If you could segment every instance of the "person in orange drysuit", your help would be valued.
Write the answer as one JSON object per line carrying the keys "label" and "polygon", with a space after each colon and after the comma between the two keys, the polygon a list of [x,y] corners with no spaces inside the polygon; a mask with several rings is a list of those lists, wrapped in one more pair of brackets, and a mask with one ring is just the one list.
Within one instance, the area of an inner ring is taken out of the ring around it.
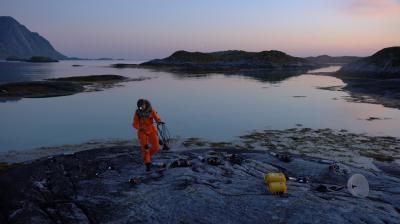
{"label": "person in orange drysuit", "polygon": [[146,166],[146,171],[150,171],[151,167],[151,157],[158,151],[160,146],[157,131],[157,129],[153,123],[155,121],[158,123],[162,123],[160,116],[157,113],[153,107],[152,109],[150,102],[144,99],[139,99],[137,102],[137,109],[134,115],[133,122],[133,126],[137,131],[137,135],[141,145],[141,150],[143,157],[144,162]]}

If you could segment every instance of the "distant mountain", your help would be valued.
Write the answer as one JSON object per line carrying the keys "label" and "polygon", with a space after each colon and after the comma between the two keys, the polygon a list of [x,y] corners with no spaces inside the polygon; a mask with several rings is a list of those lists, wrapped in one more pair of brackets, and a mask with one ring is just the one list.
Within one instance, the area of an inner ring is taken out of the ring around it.
{"label": "distant mountain", "polygon": [[220,70],[243,69],[262,69],[297,68],[313,67],[313,64],[302,58],[294,57],[286,54],[286,53],[274,50],[258,52],[250,52],[235,50],[228,51],[224,51],[208,53],[197,52],[177,51],[170,56],[163,59],[155,59],[141,64],[141,66],[158,67],[171,67],[184,69],[201,70]]}
{"label": "distant mountain", "polygon": [[305,59],[312,63],[320,65],[339,64],[347,64],[355,61],[361,59],[361,57],[351,56],[346,56],[334,57],[327,55],[319,55],[321,56],[313,57],[306,57]]}
{"label": "distant mountain", "polygon": [[400,78],[400,47],[390,47],[381,50],[369,57],[364,58],[344,66],[338,71],[338,74],[349,77],[363,77],[386,78]]}
{"label": "distant mountain", "polygon": [[32,32],[13,18],[8,16],[0,16],[0,58],[6,58],[11,57],[23,59],[28,59],[34,56],[39,56],[48,57],[54,59],[66,59],[67,57],[55,50],[48,40],[38,34],[39,33]]}

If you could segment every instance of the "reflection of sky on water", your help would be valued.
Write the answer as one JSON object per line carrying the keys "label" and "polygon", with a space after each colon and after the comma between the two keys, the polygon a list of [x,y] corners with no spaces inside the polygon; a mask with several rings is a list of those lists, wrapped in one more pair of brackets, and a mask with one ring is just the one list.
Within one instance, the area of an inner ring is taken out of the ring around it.
{"label": "reflection of sky on water", "polygon": [[[306,127],[344,129],[356,132],[365,132],[375,135],[388,135],[399,136],[400,118],[400,111],[377,105],[354,103],[347,102],[340,97],[348,95],[343,92],[321,90],[314,87],[343,85],[342,81],[333,77],[310,75],[295,76],[278,83],[262,82],[251,77],[215,74],[204,77],[184,78],[176,74],[139,69],[126,69],[120,70],[99,66],[98,62],[83,62],[92,63],[76,69],[71,66],[60,64],[49,73],[47,77],[71,75],[94,74],[119,74],[132,77],[149,76],[157,78],[144,81],[126,83],[124,87],[110,89],[102,92],[83,93],[71,96],[39,99],[24,99],[19,101],[0,104],[0,122],[2,130],[0,134],[0,151],[24,149],[47,145],[57,145],[69,143],[78,143],[92,139],[109,138],[135,138],[135,134],[130,125],[137,98],[148,98],[166,122],[172,134],[184,137],[201,137],[217,141],[228,140],[255,129],[281,129],[293,127],[297,124],[302,124]],[[369,117],[393,118],[390,120],[364,121]],[[81,62],[63,62],[62,63],[78,64]],[[100,62],[101,66],[111,62]]]}
{"label": "reflection of sky on water", "polygon": [[[100,61],[82,60],[80,61],[64,61],[56,63],[39,63],[17,62],[12,62],[0,61],[0,83],[23,81],[36,80],[48,78],[67,76],[91,75],[108,74],[113,74],[128,75],[132,73],[127,70],[118,70],[110,67],[109,65],[115,63],[138,63],[138,61]],[[73,65],[82,65],[78,67],[73,67]]]}

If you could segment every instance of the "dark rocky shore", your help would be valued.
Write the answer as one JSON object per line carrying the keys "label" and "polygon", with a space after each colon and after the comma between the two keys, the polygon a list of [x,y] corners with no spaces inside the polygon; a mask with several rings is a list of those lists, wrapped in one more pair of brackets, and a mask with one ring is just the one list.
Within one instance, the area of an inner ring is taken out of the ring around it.
{"label": "dark rocky shore", "polygon": [[141,78],[133,79],[117,75],[92,75],[90,76],[84,76],[66,77],[43,80],[44,81],[35,81],[21,82],[9,83],[0,85],[0,101],[8,101],[19,100],[23,98],[39,98],[63,96],[71,95],[83,92],[101,91],[102,90],[113,87],[123,82],[134,81],[142,81],[149,78]]}
{"label": "dark rocky shore", "polygon": [[[342,132],[336,134],[327,130],[298,129],[297,131],[270,131],[243,136],[246,145],[240,146],[230,143],[206,143],[193,138],[183,142],[189,149],[174,151],[160,151],[154,158],[156,162],[167,164],[166,169],[146,175],[138,147],[130,145],[100,146],[89,150],[66,155],[53,156],[15,165],[0,172],[0,223],[11,223],[397,223],[400,219],[400,174],[390,169],[390,163],[380,161],[379,170],[368,169],[341,163],[341,173],[329,169],[334,157],[327,159],[301,154],[291,154],[290,160],[282,160],[276,153],[282,152],[277,147],[292,148],[290,141],[283,146],[284,139],[289,139],[311,149],[312,142],[309,138],[319,140],[314,143],[320,147],[335,144],[334,136],[356,140],[353,144],[357,145],[364,144],[368,147],[370,143],[396,149],[400,141],[393,138],[371,138],[349,134]],[[292,179],[287,181],[288,193],[280,196],[269,193],[263,179],[264,173],[280,170]],[[345,186],[349,175],[359,172],[368,179],[370,186],[370,195],[366,198],[358,198],[351,195]],[[268,144],[260,148],[256,146],[257,142]],[[347,148],[336,149],[343,153]],[[326,139],[317,137],[326,135]]]}
{"label": "dark rocky shore", "polygon": [[348,92],[351,96],[347,98],[348,101],[355,102],[381,104],[388,107],[400,108],[400,47],[391,47],[380,50],[371,56],[360,59],[345,65],[338,71],[334,73],[326,73],[323,75],[330,75],[341,79],[346,85],[344,86],[336,86],[321,88],[322,89]]}
{"label": "dark rocky shore", "polygon": [[353,79],[350,78],[342,80],[347,84],[343,89],[343,90],[348,92],[351,97],[347,100],[354,102],[368,103],[379,104],[389,107],[396,108],[400,109],[400,79]]}

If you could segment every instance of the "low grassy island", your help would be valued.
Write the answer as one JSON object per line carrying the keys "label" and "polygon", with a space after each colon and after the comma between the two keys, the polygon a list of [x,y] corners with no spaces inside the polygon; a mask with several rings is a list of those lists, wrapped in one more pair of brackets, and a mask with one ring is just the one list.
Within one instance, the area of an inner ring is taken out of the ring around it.
{"label": "low grassy island", "polygon": [[111,67],[116,68],[122,68],[120,69],[125,68],[137,68],[140,66],[137,64],[128,64],[122,63],[118,63],[116,64],[112,64]]}
{"label": "low grassy island", "polygon": [[50,79],[39,81],[9,83],[0,85],[0,101],[18,100],[22,98],[38,98],[62,96],[71,95],[82,92],[100,91],[105,89],[114,87],[116,84],[131,81],[142,81],[149,78],[141,78],[131,79],[123,76],[115,75],[92,75],[90,76],[84,76],[66,77]]}
{"label": "low grassy island", "polygon": [[29,59],[25,61],[27,62],[42,63],[56,62],[60,62],[58,60],[50,58],[51,57],[39,56],[34,56]]}
{"label": "low grassy island", "polygon": [[84,91],[83,86],[73,83],[68,82],[46,81],[36,81],[32,82],[25,82],[9,83],[0,85],[0,100],[4,101],[11,100],[17,100],[23,98],[36,98],[51,97],[71,95],[80,92]]}
{"label": "low grassy island", "polygon": [[6,60],[7,61],[26,61],[27,59],[20,58],[15,56],[9,56],[11,57],[7,57]]}
{"label": "low grassy island", "polygon": [[129,80],[129,78],[122,76],[118,75],[114,75],[110,74],[111,75],[99,75],[81,76],[63,77],[59,78],[49,79],[47,80],[56,81],[61,81],[80,82],[112,82],[125,81]]}
{"label": "low grassy island", "polygon": [[28,59],[21,58],[13,56],[6,58],[6,61],[17,61],[24,62],[41,63],[45,63],[56,62],[60,62],[57,60],[49,57],[43,56],[34,56]]}
{"label": "low grassy island", "polygon": [[258,52],[250,52],[235,50],[229,50],[231,51],[226,51],[207,53],[197,52],[177,51],[167,58],[161,59],[156,59],[140,64],[141,67],[162,68],[174,70],[193,71],[223,71],[273,69],[301,69],[314,67],[314,65],[305,59],[291,56],[283,52],[274,50]]}

